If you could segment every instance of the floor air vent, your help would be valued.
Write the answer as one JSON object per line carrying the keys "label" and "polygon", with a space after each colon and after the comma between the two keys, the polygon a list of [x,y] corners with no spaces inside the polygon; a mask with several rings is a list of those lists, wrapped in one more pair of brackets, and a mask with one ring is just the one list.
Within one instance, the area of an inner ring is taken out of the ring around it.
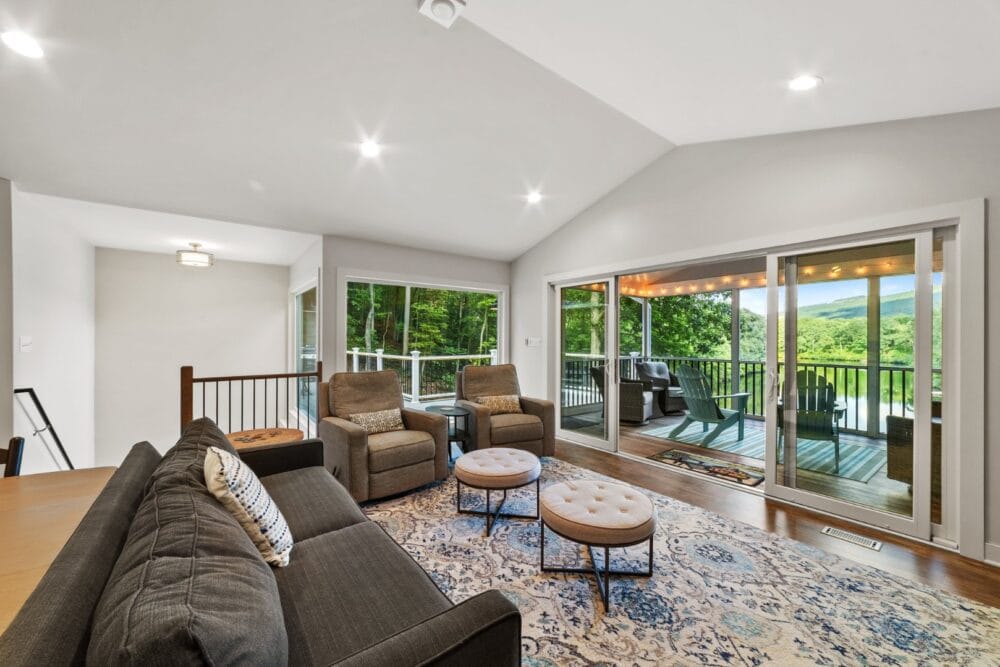
{"label": "floor air vent", "polygon": [[845,541],[853,544],[877,551],[881,550],[883,544],[876,540],[837,528],[827,526],[822,529],[822,533]]}

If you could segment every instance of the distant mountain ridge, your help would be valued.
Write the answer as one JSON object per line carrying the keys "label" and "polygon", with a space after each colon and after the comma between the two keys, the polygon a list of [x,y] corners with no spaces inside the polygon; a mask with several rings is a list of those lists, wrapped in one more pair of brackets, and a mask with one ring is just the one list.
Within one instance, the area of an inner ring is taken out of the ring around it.
{"label": "distant mountain ridge", "polygon": [[[843,319],[864,318],[867,314],[867,296],[856,296],[835,300],[831,302],[801,307],[799,311],[799,317],[813,317],[827,319]],[[881,302],[881,313],[883,317],[891,317],[895,315],[903,315],[914,316],[915,292],[911,290],[884,296]],[[939,286],[934,286],[933,298],[935,306],[939,306],[941,299],[941,290]]]}

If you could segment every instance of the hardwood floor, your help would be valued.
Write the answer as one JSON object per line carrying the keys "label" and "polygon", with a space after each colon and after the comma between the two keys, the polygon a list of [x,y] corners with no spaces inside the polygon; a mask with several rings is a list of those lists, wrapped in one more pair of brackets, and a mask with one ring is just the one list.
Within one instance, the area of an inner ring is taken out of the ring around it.
{"label": "hardwood floor", "polygon": [[[907,516],[912,515],[912,496],[907,485],[888,478],[885,464],[867,481],[860,481],[803,469],[797,470],[797,484],[798,488],[860,505]],[[624,422],[620,423],[619,442],[620,451],[645,458],[668,449],[675,449],[708,456],[729,462],[764,469],[763,460],[717,449],[670,440],[660,435],[651,435],[649,431],[662,431],[680,423],[682,415],[662,415],[658,413],[647,425],[639,426]],[[843,434],[841,442],[867,446],[885,446],[885,442],[851,434]],[[931,517],[933,522],[940,523],[941,517],[940,485],[932,495]],[[746,423],[747,433],[762,432],[765,425],[761,421],[748,419]],[[597,437],[603,437],[603,425],[573,429]]]}
{"label": "hardwood floor", "polygon": [[[558,440],[556,454],[560,459],[628,483],[640,486],[779,535],[787,537],[864,564],[870,565],[919,582],[996,607],[1000,607],[1000,569],[935,547],[884,533],[740,490],[584,446]],[[882,551],[876,552],[821,534],[821,529],[827,525],[842,528],[883,541]]]}

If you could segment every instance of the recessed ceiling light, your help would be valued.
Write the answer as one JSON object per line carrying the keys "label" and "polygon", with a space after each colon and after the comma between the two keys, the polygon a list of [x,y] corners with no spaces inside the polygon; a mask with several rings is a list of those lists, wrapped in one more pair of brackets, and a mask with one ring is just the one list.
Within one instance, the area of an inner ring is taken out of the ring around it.
{"label": "recessed ceiling light", "polygon": [[537,191],[530,191],[526,197],[527,202],[531,204],[537,204],[542,200],[542,196],[540,192],[536,190]]}
{"label": "recessed ceiling light", "polygon": [[798,92],[808,91],[814,89],[822,83],[822,78],[818,76],[810,74],[804,74],[791,79],[788,83],[788,88],[793,91]]}
{"label": "recessed ceiling light", "polygon": [[44,56],[43,50],[35,39],[25,33],[18,31],[8,31],[0,34],[0,38],[7,47],[20,54],[26,57],[37,59]]}
{"label": "recessed ceiling light", "polygon": [[369,139],[364,141],[360,145],[360,152],[364,157],[373,158],[378,156],[381,151],[381,146],[374,140]]}

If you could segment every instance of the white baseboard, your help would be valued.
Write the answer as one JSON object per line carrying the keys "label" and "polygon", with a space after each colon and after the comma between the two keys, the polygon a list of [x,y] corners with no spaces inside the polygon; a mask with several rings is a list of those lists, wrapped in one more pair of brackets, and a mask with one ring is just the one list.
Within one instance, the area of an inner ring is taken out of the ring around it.
{"label": "white baseboard", "polygon": [[987,542],[985,545],[985,561],[992,565],[1000,567],[1000,544]]}

